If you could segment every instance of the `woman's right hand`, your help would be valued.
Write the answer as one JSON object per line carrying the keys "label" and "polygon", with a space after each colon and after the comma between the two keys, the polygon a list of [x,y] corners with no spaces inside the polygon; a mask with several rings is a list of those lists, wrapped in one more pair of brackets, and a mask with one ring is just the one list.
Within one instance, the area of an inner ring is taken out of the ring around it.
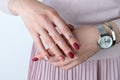
{"label": "woman's right hand", "polygon": [[[46,49],[45,49],[40,37],[41,36],[44,40],[48,47],[55,55],[55,56],[59,58],[59,60],[64,60],[64,56],[66,55],[70,57],[70,58],[74,58],[74,55],[72,50],[71,47],[78,51],[79,47],[79,44],[77,40],[68,27],[66,23],[59,15],[54,9],[36,0],[10,0],[10,4],[9,8],[11,12],[16,14],[21,17],[25,24],[33,39],[35,43],[40,51],[45,57],[49,58],[49,55]],[[62,38],[61,34],[65,37],[68,42],[68,43]],[[55,29],[56,26],[58,30],[59,28],[59,31]],[[39,56],[35,56],[37,57],[38,60],[39,58]],[[72,46],[69,46],[70,45]]]}

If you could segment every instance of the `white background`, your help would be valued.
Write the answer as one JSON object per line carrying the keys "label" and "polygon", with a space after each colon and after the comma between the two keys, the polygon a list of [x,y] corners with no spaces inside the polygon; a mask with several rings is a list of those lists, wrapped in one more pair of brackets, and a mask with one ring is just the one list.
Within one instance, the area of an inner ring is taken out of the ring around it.
{"label": "white background", "polygon": [[29,33],[25,27],[22,21],[19,17],[12,16],[4,14],[1,11],[0,13],[0,80],[27,80],[27,76],[29,63],[30,54],[32,46],[32,41],[33,43],[31,36],[30,37]]}

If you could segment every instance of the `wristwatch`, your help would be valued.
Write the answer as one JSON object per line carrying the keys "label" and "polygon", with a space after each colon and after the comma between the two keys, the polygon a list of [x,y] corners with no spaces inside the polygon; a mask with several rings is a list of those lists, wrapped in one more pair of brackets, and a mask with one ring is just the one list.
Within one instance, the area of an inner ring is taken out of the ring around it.
{"label": "wristwatch", "polygon": [[106,49],[112,47],[114,44],[115,46],[116,40],[116,38],[115,33],[113,29],[110,25],[106,24],[105,24],[110,30],[112,34],[112,36],[108,34],[103,26],[104,25],[98,25],[97,28],[99,30],[100,36],[98,42],[99,47],[103,49]]}

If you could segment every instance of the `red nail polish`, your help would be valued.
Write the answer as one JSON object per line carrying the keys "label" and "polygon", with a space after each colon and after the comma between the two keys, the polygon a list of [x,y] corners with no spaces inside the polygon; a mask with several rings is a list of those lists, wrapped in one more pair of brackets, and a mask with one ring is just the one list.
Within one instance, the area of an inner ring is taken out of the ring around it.
{"label": "red nail polish", "polygon": [[70,58],[74,58],[74,54],[71,52],[68,53],[68,54]]}
{"label": "red nail polish", "polygon": [[74,30],[74,26],[70,24],[68,25],[71,30]]}
{"label": "red nail polish", "polygon": [[38,61],[38,59],[39,58],[35,57],[31,60],[34,61]]}
{"label": "red nail polish", "polygon": [[79,50],[80,46],[76,43],[75,43],[72,45],[76,48],[75,49]]}

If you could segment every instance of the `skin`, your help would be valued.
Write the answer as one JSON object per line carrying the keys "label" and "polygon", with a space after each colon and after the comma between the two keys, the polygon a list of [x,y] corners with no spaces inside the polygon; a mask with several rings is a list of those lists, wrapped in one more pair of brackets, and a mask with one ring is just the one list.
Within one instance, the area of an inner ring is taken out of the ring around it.
{"label": "skin", "polygon": [[[67,57],[65,57],[65,61],[64,62],[60,61],[53,55],[51,50],[49,49],[48,48],[48,52],[52,55],[49,60],[49,62],[55,66],[63,69],[66,70],[70,69],[82,63],[88,59],[88,58],[92,56],[101,49],[99,47],[97,44],[97,42],[99,38],[98,35],[99,37],[99,32],[97,28],[96,27],[96,26],[89,25],[87,26],[82,26],[78,28],[77,28],[72,31],[73,33],[77,38],[81,45],[81,46],[80,50],[79,50],[75,52],[76,56],[74,59],[71,59]],[[117,39],[117,43],[119,43],[120,41],[120,32],[116,24],[112,22],[110,23],[108,23],[112,25],[114,30],[115,30],[115,32]],[[109,34],[110,32],[110,31],[105,25],[104,27]],[[40,56],[41,58],[42,60],[42,55]]]}
{"label": "skin", "polygon": [[[49,54],[44,47],[41,40],[40,35],[43,38],[46,44],[50,44],[48,46],[56,57],[57,57],[61,60],[65,60],[64,59],[65,54],[66,56],[71,57],[68,55],[71,51],[73,54],[73,49],[72,51],[71,47],[75,49],[74,43],[78,43],[76,44],[79,45],[77,38],[75,38],[75,37],[71,31],[68,27],[67,23],[64,21],[54,9],[36,0],[10,0],[9,3],[9,10],[15,15],[17,15],[21,17],[26,27],[30,33],[34,41],[38,48],[42,53],[45,56],[49,57]],[[55,28],[56,27],[57,27],[63,35],[65,38],[65,39],[61,36]],[[70,38],[69,40],[69,36],[72,36],[71,40]],[[39,58],[39,55],[35,56]],[[66,38],[67,42],[65,40]],[[62,50],[63,52],[60,51]]]}
{"label": "skin", "polygon": [[[93,55],[98,51],[99,51],[99,46],[98,48],[97,42],[99,34],[98,30],[94,27],[90,26],[83,26],[79,28],[73,30],[73,33],[77,38],[81,45],[81,46],[80,50],[76,51],[75,50],[75,55],[76,55],[74,59],[71,59],[67,57],[65,57],[65,61],[63,62],[58,60],[54,55],[50,57],[49,62],[54,65],[63,69],[70,69],[74,67],[79,64],[80,64],[84,61],[86,60]],[[51,55],[52,53],[52,52],[49,48],[48,51]],[[42,60],[42,56],[41,54],[41,58]]]}
{"label": "skin", "polygon": [[[58,14],[54,9],[39,2],[35,0],[10,0],[10,3],[9,8],[12,13],[16,15],[19,15],[23,20],[26,26],[38,48],[40,50],[40,54],[39,54],[35,56],[42,60],[45,55],[49,55],[50,57],[48,61],[52,64],[63,69],[70,69],[80,64],[85,61],[90,57],[100,50],[100,49],[97,44],[99,33],[95,26],[94,25],[82,26],[76,29],[75,29],[71,32],[64,20],[62,20]],[[112,24],[116,34],[117,38],[117,42],[120,42],[120,35],[118,27],[114,23],[110,23]],[[45,50],[39,37],[42,33],[42,35],[46,43],[51,45],[47,46],[50,48],[47,50]],[[76,51],[72,45],[75,41],[81,45],[80,50]],[[70,52],[70,51],[75,53],[76,56],[72,59],[69,58],[67,53]],[[55,30],[54,27],[55,24],[60,30],[63,35],[64,36],[60,36]],[[70,35],[74,36],[68,42],[67,37]],[[60,61],[59,58],[59,57],[64,56],[64,62]],[[47,32],[49,32],[51,36],[49,36]],[[109,31],[106,27],[106,29],[109,34]],[[58,46],[54,44],[57,43],[58,45]],[[60,41],[60,43],[56,42],[59,41]],[[52,33],[50,33],[51,32],[49,31],[54,32]],[[53,24],[54,22],[54,25]],[[65,54],[67,55],[64,55]]]}

